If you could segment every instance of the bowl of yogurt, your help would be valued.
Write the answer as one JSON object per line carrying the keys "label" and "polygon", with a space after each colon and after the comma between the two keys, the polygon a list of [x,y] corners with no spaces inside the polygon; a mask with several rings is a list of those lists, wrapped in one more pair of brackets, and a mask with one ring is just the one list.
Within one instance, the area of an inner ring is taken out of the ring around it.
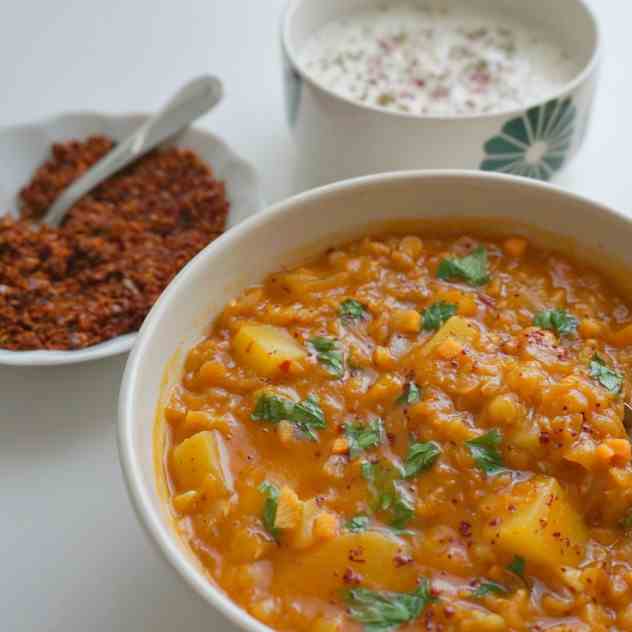
{"label": "bowl of yogurt", "polygon": [[589,123],[599,66],[600,38],[598,22],[584,0],[460,0],[290,0],[283,19],[282,40],[288,121],[298,146],[298,175],[301,186],[315,186],[342,179],[386,171],[413,169],[480,169],[551,181],[580,148]]}

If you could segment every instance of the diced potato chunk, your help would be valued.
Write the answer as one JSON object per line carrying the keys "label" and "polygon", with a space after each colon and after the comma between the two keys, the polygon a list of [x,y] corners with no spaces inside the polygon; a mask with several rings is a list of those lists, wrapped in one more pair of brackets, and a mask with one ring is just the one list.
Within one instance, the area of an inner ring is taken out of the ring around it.
{"label": "diced potato chunk", "polygon": [[173,507],[181,514],[189,514],[194,512],[199,502],[200,493],[196,490],[190,490],[188,491],[173,497]]}
{"label": "diced potato chunk", "polygon": [[300,500],[295,492],[291,488],[284,486],[281,490],[279,496],[275,522],[276,527],[282,529],[293,529],[298,525],[302,517],[304,503]]}
{"label": "diced potato chunk", "polygon": [[227,549],[228,554],[233,561],[241,563],[253,562],[262,558],[270,549],[274,545],[259,531],[247,525],[235,528],[232,532],[229,545]]}
{"label": "diced potato chunk", "polygon": [[304,549],[309,547],[315,542],[314,527],[314,522],[319,510],[316,500],[312,499],[302,503],[302,509],[301,520],[291,532],[288,540],[291,547],[297,549]]}
{"label": "diced potato chunk", "polygon": [[498,545],[509,554],[522,556],[530,563],[559,572],[562,566],[575,566],[583,559],[585,546],[588,538],[587,530],[582,519],[570,502],[565,492],[554,478],[542,476],[518,484],[507,499],[501,512],[501,524],[494,528],[492,536]]}
{"label": "diced potato chunk", "polygon": [[459,316],[454,316],[449,319],[429,341],[423,346],[423,353],[428,355],[434,352],[436,349],[450,338],[456,339],[460,343],[465,344],[473,342],[478,338],[479,333],[476,327],[468,320]]}
{"label": "diced potato chunk", "polygon": [[216,416],[208,412],[199,410],[188,410],[183,420],[181,429],[187,434],[191,434],[205,430],[211,430],[215,429],[226,435],[230,432],[230,425],[227,420]]}
{"label": "diced potato chunk", "polygon": [[336,515],[332,512],[326,511],[322,511],[315,518],[313,530],[316,538],[327,540],[333,538],[337,535],[338,523]]}
{"label": "diced potato chunk", "polygon": [[287,293],[298,299],[303,298],[311,293],[319,292],[338,287],[347,281],[348,275],[345,271],[326,276],[319,276],[303,270],[297,270],[291,272],[283,273],[273,276],[276,285],[279,286]]}
{"label": "diced potato chunk", "polygon": [[290,370],[291,364],[303,358],[306,354],[304,348],[284,329],[270,325],[248,324],[242,326],[233,339],[233,347],[236,359],[262,376],[271,377]]}
{"label": "diced potato chunk", "polygon": [[318,281],[318,277],[314,275],[299,271],[280,274],[276,277],[284,289],[294,296],[301,297],[309,293],[312,285]]}
{"label": "diced potato chunk", "polygon": [[337,616],[335,617],[321,617],[316,620],[309,630],[312,632],[341,632],[343,628],[342,616]]}
{"label": "diced potato chunk", "polygon": [[304,590],[316,593],[337,590],[341,587],[341,580],[348,568],[361,576],[363,585],[372,588],[399,591],[412,590],[416,585],[417,573],[412,564],[397,565],[396,560],[410,555],[410,547],[406,542],[392,535],[376,531],[368,531],[361,533],[346,533],[332,539],[321,541],[310,550],[300,555],[290,554],[287,558],[282,560],[275,575],[280,585],[294,584],[296,576],[309,577],[310,581]]}
{"label": "diced potato chunk", "polygon": [[208,490],[207,479],[211,476],[216,483],[215,487],[227,495],[233,492],[233,478],[229,467],[228,454],[223,438],[217,431],[202,431],[186,439],[172,450],[172,466],[174,478],[179,490],[199,490],[203,487]]}

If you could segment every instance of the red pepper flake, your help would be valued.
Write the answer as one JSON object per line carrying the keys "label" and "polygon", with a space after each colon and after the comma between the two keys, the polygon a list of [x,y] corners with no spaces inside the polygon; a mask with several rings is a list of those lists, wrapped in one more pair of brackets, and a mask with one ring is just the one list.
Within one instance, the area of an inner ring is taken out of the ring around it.
{"label": "red pepper flake", "polygon": [[431,97],[436,100],[445,99],[450,95],[450,89],[443,86],[439,86],[431,93]]}
{"label": "red pepper flake", "polygon": [[413,558],[400,552],[394,558],[394,563],[396,567],[401,567],[409,564],[413,562]]}
{"label": "red pepper flake", "polygon": [[344,573],[342,578],[344,583],[348,585],[357,585],[361,583],[363,579],[362,575],[356,572],[352,568],[347,568]]}
{"label": "red pepper flake", "polygon": [[459,530],[462,536],[467,538],[471,537],[472,533],[472,525],[469,523],[465,521],[461,521],[459,526]]}
{"label": "red pepper flake", "polygon": [[31,181],[20,193],[21,210],[19,220],[5,215],[0,221],[0,347],[12,350],[46,349],[67,350],[87,347],[126,333],[137,331],[150,308],[173,277],[193,256],[224,231],[229,206],[223,183],[216,180],[211,169],[192,151],[174,148],[155,150],[111,178],[85,197],[70,210],[61,228],[54,229],[34,224],[64,189],[112,149],[114,142],[105,136],[95,136],[82,141],[73,140],[53,145],[51,158],[36,171]]}
{"label": "red pepper flake", "polygon": [[361,563],[365,563],[366,561],[363,556],[363,547],[356,547],[358,548],[353,548],[349,550],[348,558],[350,562]]}

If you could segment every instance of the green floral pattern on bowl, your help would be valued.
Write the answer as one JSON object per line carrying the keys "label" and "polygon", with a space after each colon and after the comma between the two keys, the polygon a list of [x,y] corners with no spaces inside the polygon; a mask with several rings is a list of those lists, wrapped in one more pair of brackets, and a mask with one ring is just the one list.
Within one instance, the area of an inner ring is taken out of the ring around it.
{"label": "green floral pattern on bowl", "polygon": [[543,105],[531,108],[523,115],[507,122],[503,127],[500,134],[489,140],[484,147],[486,158],[481,164],[481,170],[499,172],[548,181],[563,166],[571,146],[575,130],[576,108],[569,97],[563,100],[559,99],[552,100]]}

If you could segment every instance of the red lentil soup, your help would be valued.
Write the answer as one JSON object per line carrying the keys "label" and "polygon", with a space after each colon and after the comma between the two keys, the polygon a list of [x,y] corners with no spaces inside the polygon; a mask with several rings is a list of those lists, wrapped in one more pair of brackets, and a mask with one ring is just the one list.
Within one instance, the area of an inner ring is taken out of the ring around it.
{"label": "red lentil soup", "polygon": [[301,267],[273,275],[228,304],[203,340],[188,352],[180,383],[171,390],[164,412],[167,431],[163,458],[176,525],[217,585],[248,612],[274,629],[322,632],[408,630],[479,631],[523,630],[588,631],[632,630],[632,471],[627,406],[632,394],[632,316],[629,305],[596,271],[517,238],[502,240],[411,235],[370,237],[329,251]]}

